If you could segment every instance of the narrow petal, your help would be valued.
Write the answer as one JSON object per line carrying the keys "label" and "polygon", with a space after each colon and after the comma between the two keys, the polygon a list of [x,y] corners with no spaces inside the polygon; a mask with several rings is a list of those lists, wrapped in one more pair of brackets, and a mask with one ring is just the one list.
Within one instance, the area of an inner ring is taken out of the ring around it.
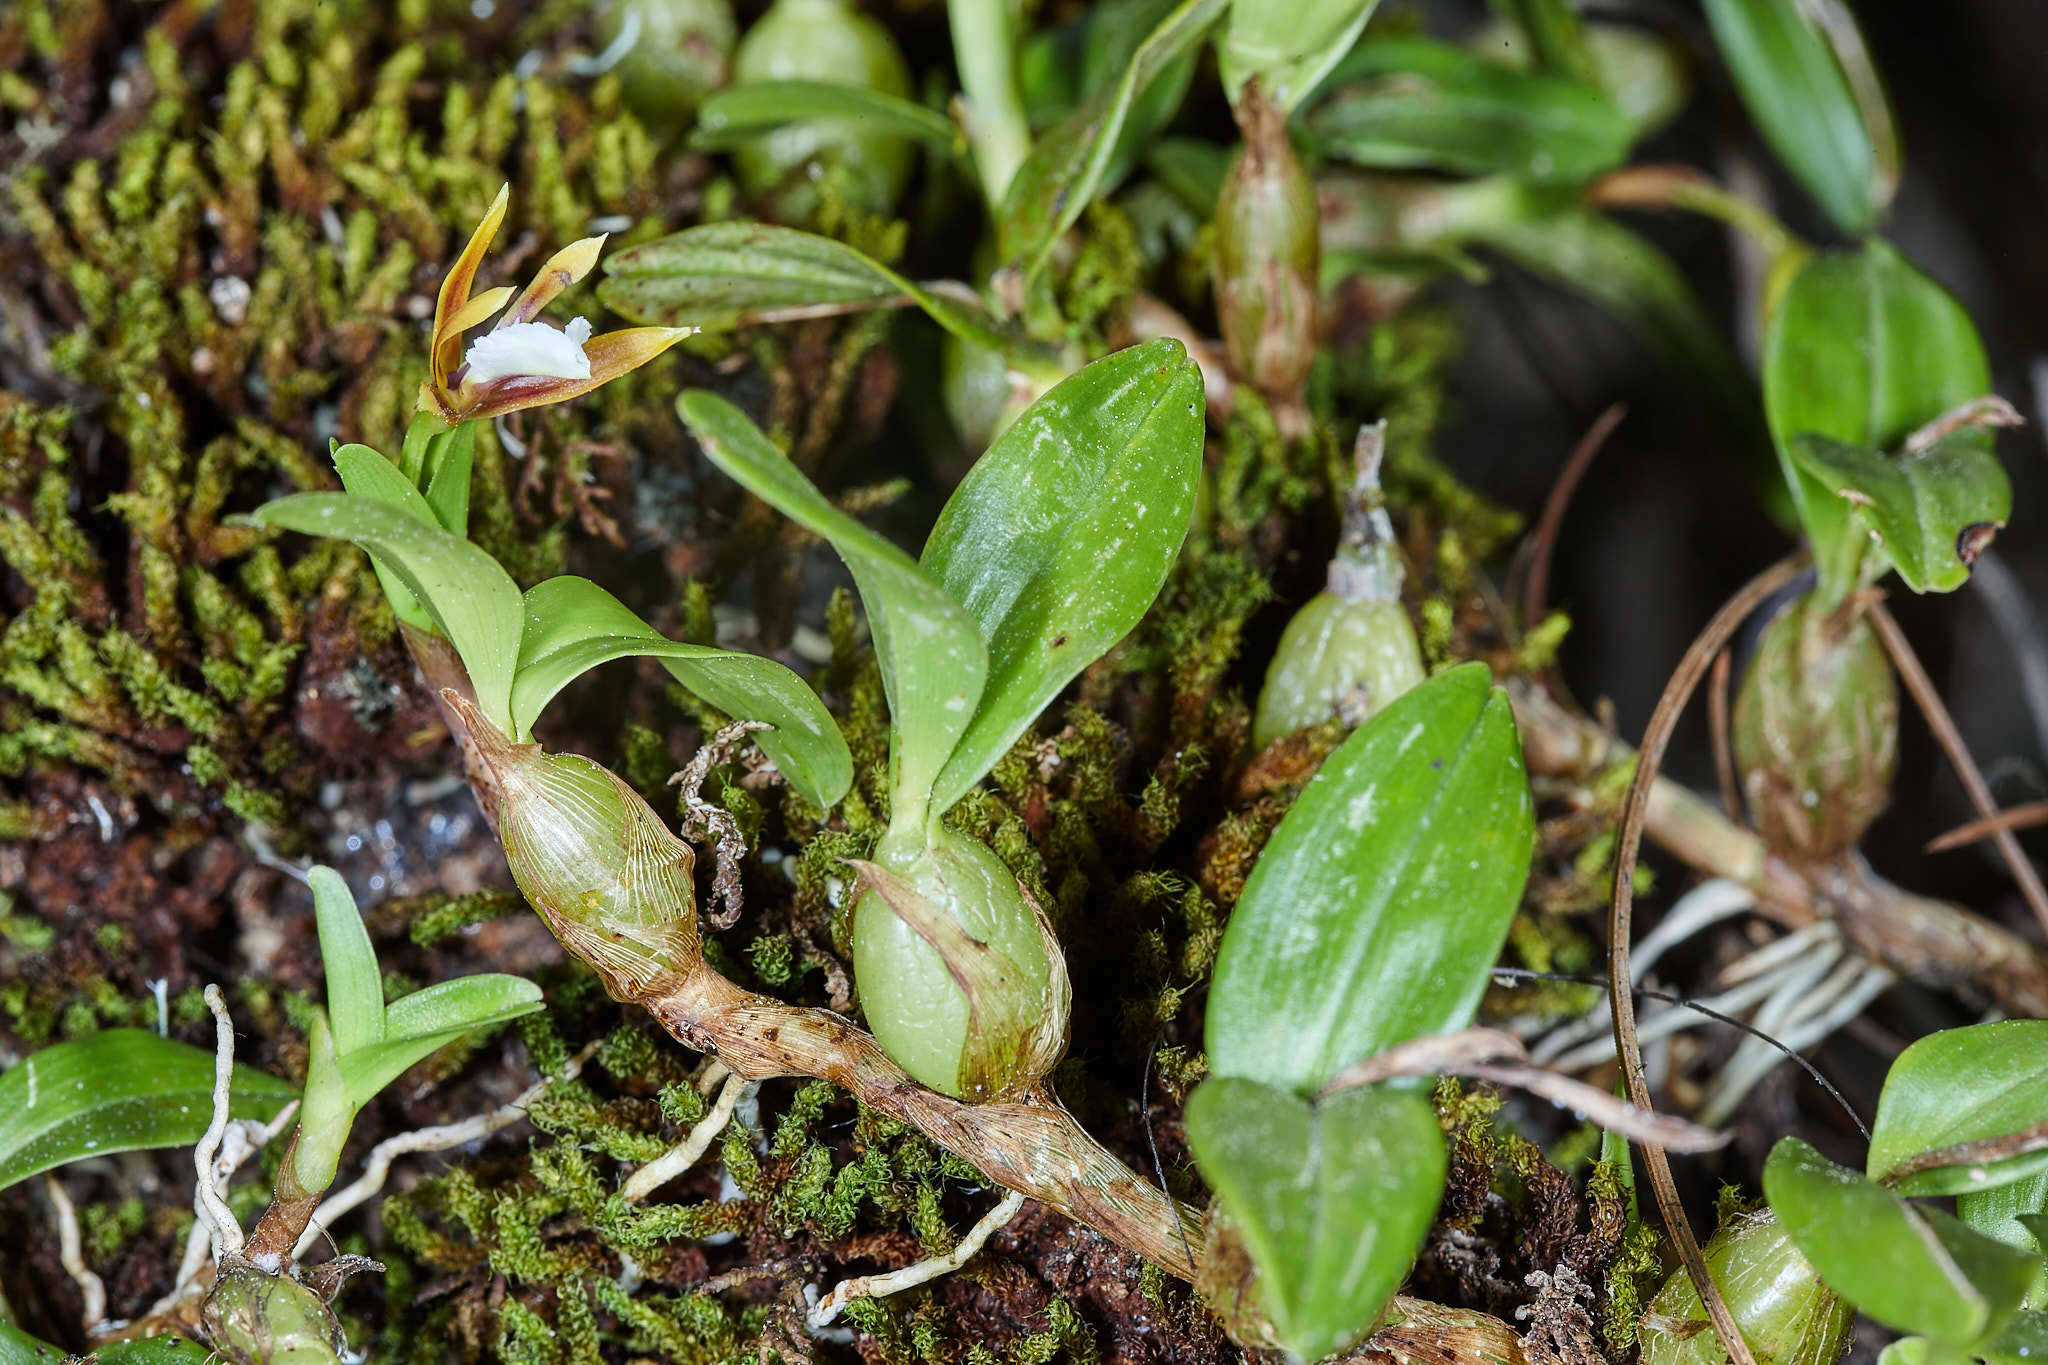
{"label": "narrow petal", "polygon": [[481,262],[505,217],[509,200],[509,183],[503,186],[444,279],[437,300],[430,360],[432,379],[436,385],[445,385],[461,353],[460,330],[451,331],[450,324],[469,301],[470,290]]}
{"label": "narrow petal", "polygon": [[448,323],[448,331],[451,336],[458,337],[479,325],[504,306],[514,293],[510,286],[499,286],[470,298]]}
{"label": "narrow petal", "polygon": [[514,305],[497,324],[500,328],[529,322],[566,288],[578,282],[593,268],[608,234],[579,240],[559,250],[540,269]]}
{"label": "narrow petal", "polygon": [[576,398],[652,360],[675,343],[699,329],[646,327],[620,330],[591,339],[583,348],[590,367],[588,377],[574,378],[540,376],[529,373],[512,375],[484,384],[464,383],[453,420],[479,420]]}

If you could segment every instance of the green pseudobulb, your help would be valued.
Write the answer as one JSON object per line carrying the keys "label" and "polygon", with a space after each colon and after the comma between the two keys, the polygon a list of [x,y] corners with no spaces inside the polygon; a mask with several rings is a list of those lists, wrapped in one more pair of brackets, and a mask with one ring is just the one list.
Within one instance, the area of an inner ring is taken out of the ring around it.
{"label": "green pseudobulb", "polygon": [[1065,970],[1015,876],[982,844],[941,827],[929,838],[882,842],[872,866],[894,880],[887,890],[872,885],[855,905],[852,956],[868,1025],[887,1053],[919,1082],[948,1095],[979,1101],[1014,1098],[1035,1083],[1056,1061],[1064,1039],[1069,998]]}
{"label": "green pseudobulb", "polygon": [[[733,165],[742,187],[751,195],[769,197],[781,218],[793,222],[808,219],[817,202],[816,180],[835,176],[858,207],[873,213],[891,213],[908,180],[915,150],[902,136],[865,130],[852,121],[804,120],[761,133],[733,150]],[[908,67],[893,38],[881,24],[842,0],[778,0],[743,37],[734,56],[734,85],[771,81],[816,81],[860,87],[907,99],[913,94]]]}
{"label": "green pseudobulb", "polygon": [[1735,702],[1732,743],[1755,826],[1777,852],[1810,859],[1828,858],[1853,847],[1888,803],[1898,748],[1898,696],[1893,670],[1879,640],[1860,614],[1824,608],[1810,594],[1782,612],[1766,626]]}
{"label": "green pseudobulb", "polygon": [[[1725,1223],[1703,1249],[1707,1267],[1759,1365],[1832,1365],[1846,1349],[1851,1317],[1850,1306],[1826,1287],[1773,1214],[1744,1215]],[[1686,1273],[1681,1268],[1666,1281],[1643,1318],[1641,1365],[1720,1365],[1728,1358]]]}

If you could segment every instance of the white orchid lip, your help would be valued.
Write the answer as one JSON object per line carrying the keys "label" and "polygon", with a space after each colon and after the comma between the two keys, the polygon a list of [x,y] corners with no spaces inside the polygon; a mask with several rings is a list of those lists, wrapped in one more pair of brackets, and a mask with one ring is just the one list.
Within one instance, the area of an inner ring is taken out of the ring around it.
{"label": "white orchid lip", "polygon": [[464,358],[465,370],[461,377],[464,385],[481,385],[512,377],[586,380],[593,373],[584,346],[592,332],[592,324],[584,317],[576,317],[563,330],[539,321],[512,323],[481,335],[469,348]]}

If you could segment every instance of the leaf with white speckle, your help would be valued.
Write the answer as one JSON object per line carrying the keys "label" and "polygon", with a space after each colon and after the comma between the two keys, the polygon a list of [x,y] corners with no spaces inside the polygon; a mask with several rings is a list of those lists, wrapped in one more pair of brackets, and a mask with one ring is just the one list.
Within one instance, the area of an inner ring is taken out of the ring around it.
{"label": "leaf with white speckle", "polygon": [[989,678],[978,711],[936,782],[933,809],[943,812],[980,779],[1065,685],[1134,627],[1162,588],[1190,524],[1202,457],[1204,396],[1201,375],[1179,342],[1161,338],[1105,356],[1063,381],[1030,406],[976,464],[947,503],[922,553],[921,566],[973,614],[989,647]]}
{"label": "leaf with white speckle", "polygon": [[[211,1116],[215,1057],[209,1052],[143,1029],[107,1029],[41,1050],[0,1074],[0,1188],[73,1160],[131,1150],[191,1145],[202,1136]],[[299,1094],[294,1086],[251,1068],[236,1067],[231,1095],[234,1117],[268,1119]]]}
{"label": "leaf with white speckle", "polygon": [[1377,713],[1330,756],[1274,831],[1236,904],[1219,950],[1206,1021],[1206,1043],[1214,1075],[1248,1077],[1310,1094],[1347,1066],[1408,1039],[1468,1026],[1501,948],[1533,855],[1533,811],[1512,712],[1484,665],[1473,662],[1438,675]]}

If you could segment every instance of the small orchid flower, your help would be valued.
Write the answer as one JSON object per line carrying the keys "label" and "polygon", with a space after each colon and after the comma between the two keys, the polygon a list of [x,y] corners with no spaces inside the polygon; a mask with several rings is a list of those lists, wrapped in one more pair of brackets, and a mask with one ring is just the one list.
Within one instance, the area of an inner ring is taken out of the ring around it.
{"label": "small orchid flower", "polygon": [[[579,316],[562,329],[535,318],[558,294],[584,277],[595,264],[606,236],[584,238],[554,253],[515,300],[511,287],[498,287],[470,296],[478,268],[505,217],[510,187],[503,187],[444,280],[436,304],[430,354],[430,380],[421,387],[418,407],[453,425],[575,398],[652,360],[696,328],[634,327],[593,337],[590,321]],[[504,308],[493,329],[463,350],[463,336]]]}

